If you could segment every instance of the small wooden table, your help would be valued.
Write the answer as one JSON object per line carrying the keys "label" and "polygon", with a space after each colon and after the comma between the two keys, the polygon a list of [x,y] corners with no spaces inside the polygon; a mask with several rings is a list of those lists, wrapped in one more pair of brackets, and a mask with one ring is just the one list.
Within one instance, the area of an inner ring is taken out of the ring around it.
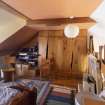
{"label": "small wooden table", "polygon": [[4,78],[5,82],[14,81],[14,79],[15,69],[11,68],[12,69],[3,70]]}

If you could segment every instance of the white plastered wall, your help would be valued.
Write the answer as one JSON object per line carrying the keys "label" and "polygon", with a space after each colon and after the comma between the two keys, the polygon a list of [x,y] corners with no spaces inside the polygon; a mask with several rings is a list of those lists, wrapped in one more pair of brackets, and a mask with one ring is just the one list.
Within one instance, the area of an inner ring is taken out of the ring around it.
{"label": "white plastered wall", "polygon": [[26,20],[9,12],[5,10],[0,7],[0,43],[1,43],[16,32],[20,29],[26,25]]}

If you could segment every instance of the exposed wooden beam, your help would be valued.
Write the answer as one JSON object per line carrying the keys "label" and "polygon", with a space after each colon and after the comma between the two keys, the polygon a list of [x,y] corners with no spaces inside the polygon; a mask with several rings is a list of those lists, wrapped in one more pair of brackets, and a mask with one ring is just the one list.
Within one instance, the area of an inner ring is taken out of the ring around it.
{"label": "exposed wooden beam", "polygon": [[46,19],[32,20],[28,20],[28,25],[37,24],[41,24],[54,25],[68,24],[71,23],[95,23],[95,20],[92,19],[88,17],[77,17],[73,18],[58,18],[50,19]]}
{"label": "exposed wooden beam", "polygon": [[103,46],[99,46],[99,60],[102,61],[102,52]]}

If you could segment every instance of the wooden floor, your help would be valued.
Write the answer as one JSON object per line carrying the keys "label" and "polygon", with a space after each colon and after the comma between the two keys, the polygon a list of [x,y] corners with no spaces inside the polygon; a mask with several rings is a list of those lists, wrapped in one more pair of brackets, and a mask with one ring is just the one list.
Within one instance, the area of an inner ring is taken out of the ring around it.
{"label": "wooden floor", "polygon": [[70,79],[50,79],[42,78],[40,79],[40,77],[35,78],[37,77],[33,78],[36,79],[49,81],[51,81],[52,84],[64,86],[69,87],[76,88],[77,89],[78,88],[78,84],[82,84],[82,79],[78,79],[74,78]]}
{"label": "wooden floor", "polygon": [[[73,76],[71,77],[71,76],[70,77],[66,77],[66,78],[65,77],[62,78],[62,77],[59,77],[59,76],[58,77],[56,76],[57,78],[47,78],[47,77],[42,77],[42,80],[48,80],[48,81],[51,81],[53,84],[56,84],[56,85],[67,86],[68,87],[78,88],[78,84],[82,84],[83,79],[81,77],[79,78],[77,76]],[[59,78],[58,78],[59,77]]]}
{"label": "wooden floor", "polygon": [[[53,75],[53,77],[49,76],[41,77],[40,76],[38,73],[33,79],[37,79],[42,80],[51,81],[52,85],[53,84],[69,87],[78,88],[78,84],[82,84],[82,78],[77,76],[73,76],[65,77],[56,76],[56,79]],[[26,77],[28,77],[27,75]],[[31,78],[32,78],[32,77],[31,76]]]}
{"label": "wooden floor", "polygon": [[70,79],[72,80],[53,80],[52,83],[55,84],[69,87],[78,88],[78,84],[81,84],[82,82],[82,80]]}

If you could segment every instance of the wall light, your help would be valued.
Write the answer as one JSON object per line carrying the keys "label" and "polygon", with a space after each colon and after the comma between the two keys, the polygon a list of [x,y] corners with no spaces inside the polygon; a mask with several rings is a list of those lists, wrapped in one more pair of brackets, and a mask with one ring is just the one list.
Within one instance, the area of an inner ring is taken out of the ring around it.
{"label": "wall light", "polygon": [[64,31],[64,35],[68,38],[74,38],[78,36],[79,34],[79,27],[77,25],[69,24],[65,26]]}

